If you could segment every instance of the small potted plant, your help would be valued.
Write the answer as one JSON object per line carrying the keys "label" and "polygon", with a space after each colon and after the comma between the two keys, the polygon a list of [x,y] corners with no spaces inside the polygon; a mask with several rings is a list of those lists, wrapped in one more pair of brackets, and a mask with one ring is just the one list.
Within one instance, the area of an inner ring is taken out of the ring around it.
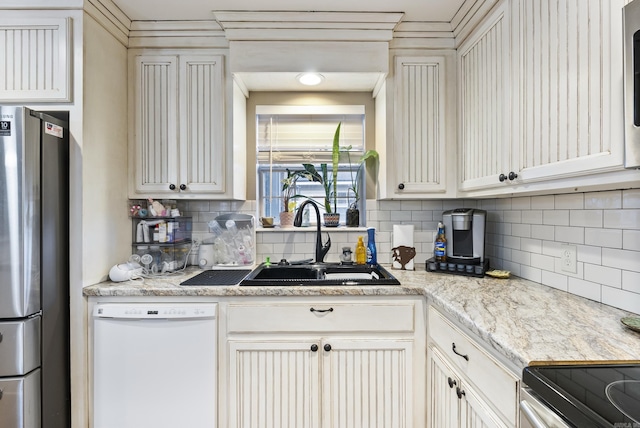
{"label": "small potted plant", "polygon": [[296,181],[303,176],[304,171],[292,171],[287,168],[287,177],[282,180],[282,190],[283,210],[280,214],[280,227],[285,228],[293,227],[295,205],[295,201],[292,200],[303,195],[295,195],[296,185]]}
{"label": "small potted plant", "polygon": [[[378,151],[372,150],[366,151],[360,158],[358,162],[359,164],[357,168],[355,176],[351,167],[350,151],[353,146],[348,146],[343,148],[347,153],[351,174],[351,184],[347,191],[348,203],[348,207],[346,215],[346,225],[349,227],[356,227],[360,225],[359,212],[359,202],[361,197],[360,190],[360,186],[363,179],[362,175],[365,170],[366,163],[368,159],[373,159],[378,162],[379,156]],[[351,199],[351,194],[353,194],[353,202]]]}

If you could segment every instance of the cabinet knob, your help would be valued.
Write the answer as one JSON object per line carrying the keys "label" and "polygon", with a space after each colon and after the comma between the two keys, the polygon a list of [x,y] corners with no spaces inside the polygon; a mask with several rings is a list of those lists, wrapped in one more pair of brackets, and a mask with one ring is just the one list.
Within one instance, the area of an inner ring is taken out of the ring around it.
{"label": "cabinet knob", "polygon": [[398,186],[399,191],[400,190],[403,190],[405,187],[404,183],[400,183]]}
{"label": "cabinet knob", "polygon": [[3,395],[3,391],[4,390],[0,389],[0,401],[2,399]]}
{"label": "cabinet knob", "polygon": [[186,191],[187,187],[185,184],[181,184],[180,186],[180,190],[184,191],[185,189]]}
{"label": "cabinet knob", "polygon": [[170,184],[169,187],[170,190],[175,190],[176,188],[175,184]]}
{"label": "cabinet knob", "polygon": [[500,174],[499,176],[499,180],[500,182],[504,182],[507,178],[508,177],[504,174]]}
{"label": "cabinet knob", "polygon": [[448,377],[448,384],[450,388],[452,388],[458,383],[450,377]]}
{"label": "cabinet knob", "polygon": [[508,176],[509,180],[512,181],[518,177],[518,174],[514,173],[516,172],[511,171]]}
{"label": "cabinet knob", "polygon": [[466,395],[464,389],[463,391],[460,387],[456,387],[456,393],[459,399],[463,398],[461,397],[465,395]]}
{"label": "cabinet knob", "polygon": [[312,344],[310,348],[311,351],[313,352],[317,352],[318,348],[318,345],[316,344]]}
{"label": "cabinet knob", "polygon": [[324,350],[328,352],[331,351],[332,348],[330,344],[325,344],[324,346]]}

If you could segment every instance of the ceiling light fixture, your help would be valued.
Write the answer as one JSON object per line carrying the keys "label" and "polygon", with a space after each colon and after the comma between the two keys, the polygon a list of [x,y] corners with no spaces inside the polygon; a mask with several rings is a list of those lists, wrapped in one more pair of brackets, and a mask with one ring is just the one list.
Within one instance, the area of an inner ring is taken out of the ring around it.
{"label": "ceiling light fixture", "polygon": [[296,76],[296,79],[302,84],[308,86],[314,86],[319,84],[324,80],[324,76],[318,73],[303,73]]}

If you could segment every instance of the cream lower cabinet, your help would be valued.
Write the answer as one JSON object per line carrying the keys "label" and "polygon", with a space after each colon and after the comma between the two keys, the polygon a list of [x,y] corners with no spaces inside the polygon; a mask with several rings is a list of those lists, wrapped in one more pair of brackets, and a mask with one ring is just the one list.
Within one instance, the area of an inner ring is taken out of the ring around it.
{"label": "cream lower cabinet", "polygon": [[226,341],[223,362],[226,367],[226,390],[221,408],[228,410],[222,417],[222,426],[247,428],[278,427],[313,428],[390,427],[407,428],[424,426],[424,383],[415,381],[424,377],[425,336],[422,299],[394,300],[342,299],[289,302],[280,300],[269,303],[263,298],[261,302],[232,304],[227,309]]}
{"label": "cream lower cabinet", "polygon": [[519,380],[516,375],[487,352],[475,341],[434,308],[430,306],[428,321],[429,340],[427,377],[428,381],[428,427],[433,428],[447,427],[452,428],[479,428],[518,427],[518,396]]}

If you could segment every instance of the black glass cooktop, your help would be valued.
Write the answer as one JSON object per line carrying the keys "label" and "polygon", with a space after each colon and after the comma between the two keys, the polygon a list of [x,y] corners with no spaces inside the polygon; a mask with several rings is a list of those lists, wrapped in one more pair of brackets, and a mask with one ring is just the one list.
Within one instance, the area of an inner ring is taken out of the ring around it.
{"label": "black glass cooktop", "polygon": [[565,365],[533,366],[525,368],[523,372],[523,382],[541,397],[544,401],[567,421],[576,427],[591,427],[640,428],[640,364],[613,364],[611,365]]}

